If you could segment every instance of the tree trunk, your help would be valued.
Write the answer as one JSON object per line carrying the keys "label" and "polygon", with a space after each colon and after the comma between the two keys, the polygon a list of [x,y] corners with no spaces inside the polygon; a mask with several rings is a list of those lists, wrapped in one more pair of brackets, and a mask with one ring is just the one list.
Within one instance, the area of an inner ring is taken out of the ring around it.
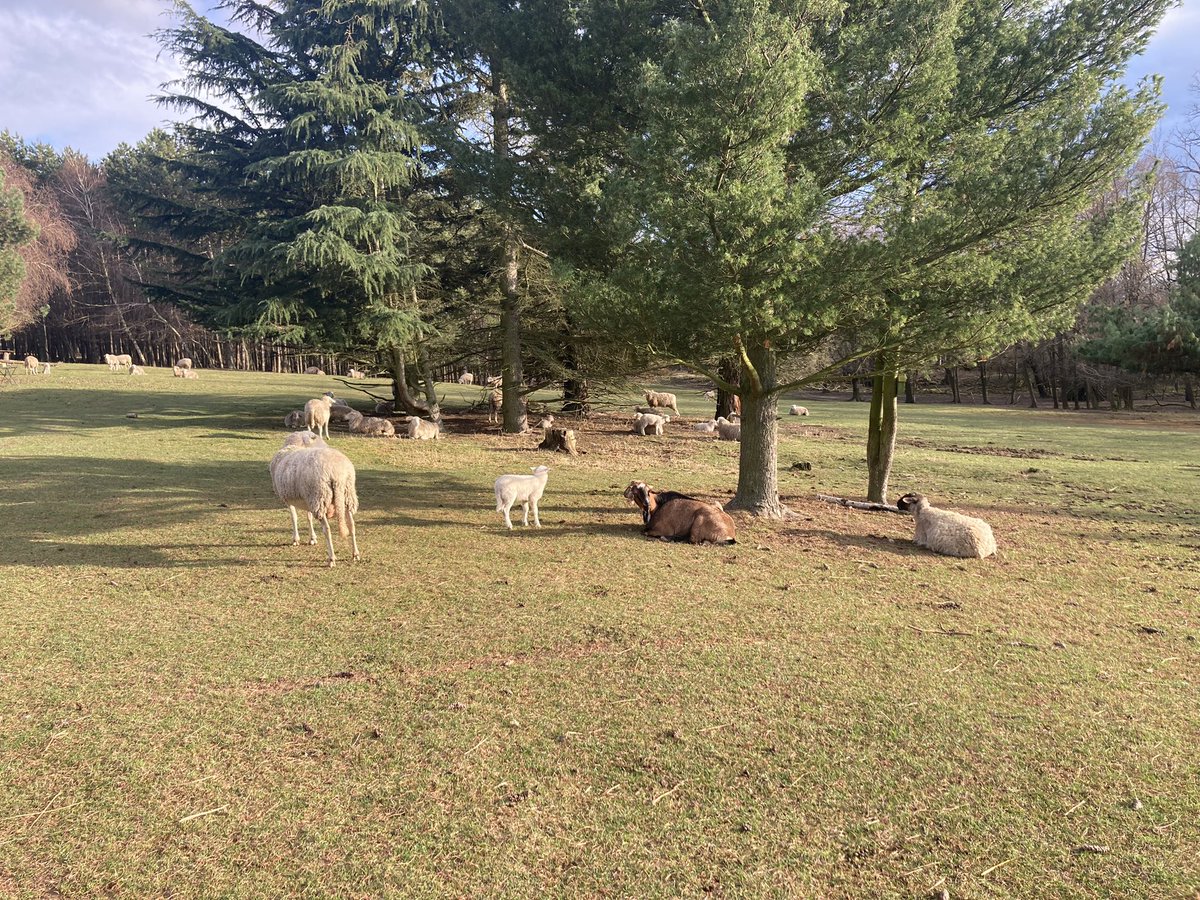
{"label": "tree trunk", "polygon": [[905,403],[912,404],[916,402],[914,386],[915,378],[915,373],[909,372],[905,379]]}
{"label": "tree trunk", "polygon": [[410,415],[424,416],[428,414],[429,410],[419,403],[410,393],[407,377],[406,365],[403,353],[397,345],[388,348],[388,358],[393,385],[394,408],[396,413],[404,412]]}
{"label": "tree trunk", "polygon": [[580,370],[572,326],[569,317],[563,329],[564,342],[561,361],[566,374],[563,386],[563,413],[572,413],[582,416],[587,414],[590,410],[588,381]]}
{"label": "tree trunk", "polygon": [[759,340],[747,345],[746,354],[753,372],[743,364],[740,383],[742,404],[741,435],[738,488],[735,496],[725,507],[730,510],[743,510],[769,518],[782,518],[787,512],[778,495],[777,443],[778,435],[778,403],[776,361],[775,351],[768,342]]}
{"label": "tree trunk", "polygon": [[[524,433],[527,427],[527,412],[523,389],[523,372],[521,340],[519,273],[519,239],[514,225],[508,222],[504,228],[502,253],[501,282],[501,356],[503,433]],[[493,153],[502,168],[511,156],[508,90],[498,60],[493,58],[491,68],[492,84]],[[506,186],[505,195],[511,194],[511,188]]]}
{"label": "tree trunk", "polygon": [[879,359],[875,362],[878,368],[873,380],[872,398],[869,413],[867,447],[869,481],[868,486],[868,502],[885,503],[895,445],[898,409],[896,398],[896,374],[885,367],[885,360]]}
{"label": "tree trunk", "polygon": [[859,402],[862,400],[861,391],[860,379],[856,378],[851,378],[852,393],[852,397],[850,398],[852,402]]}
{"label": "tree trunk", "polygon": [[436,384],[427,353],[423,344],[418,344],[417,352],[421,378],[426,400],[426,404],[430,420],[439,423],[441,422],[440,405],[438,401],[436,390]]}
{"label": "tree trunk", "polygon": [[[718,374],[725,381],[732,384],[740,384],[740,364],[736,357],[729,356],[721,359],[719,363]],[[717,400],[714,418],[721,417],[730,418],[734,412],[734,395],[719,387],[717,387]]]}
{"label": "tree trunk", "polygon": [[538,449],[555,452],[561,452],[571,455],[577,455],[576,437],[574,431],[570,429],[552,427],[545,430],[544,437]]}
{"label": "tree trunk", "polygon": [[982,403],[986,405],[990,404],[988,396],[987,363],[982,360],[979,364],[980,379]]}
{"label": "tree trunk", "polygon": [[1037,395],[1034,385],[1032,370],[1031,366],[1026,362],[1024,369],[1024,378],[1026,387],[1029,392],[1030,403],[1029,404],[1030,408],[1038,408]]}
{"label": "tree trunk", "polygon": [[1184,399],[1192,409],[1196,409],[1197,405],[1194,384],[1191,378],[1187,378],[1184,382]]}

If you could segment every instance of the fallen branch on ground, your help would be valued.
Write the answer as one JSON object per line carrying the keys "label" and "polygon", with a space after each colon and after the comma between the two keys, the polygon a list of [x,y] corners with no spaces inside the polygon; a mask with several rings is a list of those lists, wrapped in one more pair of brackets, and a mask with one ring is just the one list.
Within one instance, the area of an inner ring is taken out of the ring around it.
{"label": "fallen branch on ground", "polygon": [[894,505],[883,503],[854,501],[844,498],[820,494],[815,497],[821,501],[842,506],[846,508],[870,511],[883,511],[908,515]]}

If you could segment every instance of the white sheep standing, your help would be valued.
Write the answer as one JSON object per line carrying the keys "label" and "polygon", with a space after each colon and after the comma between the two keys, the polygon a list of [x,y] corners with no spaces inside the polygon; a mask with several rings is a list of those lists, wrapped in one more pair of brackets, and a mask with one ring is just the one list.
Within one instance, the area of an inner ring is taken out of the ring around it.
{"label": "white sheep standing", "polygon": [[538,503],[544,492],[550,470],[546,465],[531,468],[533,475],[503,475],[495,480],[496,511],[502,513],[506,527],[511,531],[513,527],[510,516],[510,509],[517,503],[521,503],[524,513],[523,524],[528,528],[530,507],[532,509],[535,526],[541,528],[538,512]]}
{"label": "white sheep standing", "polygon": [[307,401],[304,408],[304,425],[319,435],[324,431],[324,438],[329,439],[329,425],[331,414],[332,399],[329,395]]}
{"label": "white sheep standing", "polygon": [[38,358],[32,355],[25,356],[24,362],[26,374],[31,375],[36,374],[40,364]]}
{"label": "white sheep standing", "polygon": [[132,357],[128,354],[119,354],[113,357],[114,361],[113,369],[132,366]]}
{"label": "white sheep standing", "polygon": [[724,417],[719,417],[715,420],[716,430],[720,440],[727,441],[740,441],[741,435],[741,428],[740,423],[731,422]]}
{"label": "white sheep standing", "polygon": [[916,523],[914,543],[940,554],[961,558],[984,558],[996,553],[997,547],[991,527],[981,519],[931,506],[927,498],[920,494],[910,493],[898,498],[897,507],[912,514]]}
{"label": "white sheep standing", "polygon": [[655,414],[639,413],[634,416],[633,423],[633,431],[640,435],[662,435],[664,426],[670,422],[670,417]]}
{"label": "white sheep standing", "polygon": [[352,367],[349,371],[349,378],[354,379],[361,379],[365,378],[365,373],[362,371]]}
{"label": "white sheep standing", "polygon": [[104,363],[109,367],[110,371],[114,371],[117,367],[116,356],[110,353],[105,353],[103,356]]}
{"label": "white sheep standing", "polygon": [[489,417],[489,423],[498,422],[503,403],[502,392],[499,390],[492,390],[488,395]]}
{"label": "white sheep standing", "polygon": [[419,440],[430,440],[439,438],[440,434],[440,429],[437,422],[423,420],[415,416],[407,416],[407,434],[410,439]]}
{"label": "white sheep standing", "polygon": [[789,414],[795,416],[808,416],[809,412],[808,408],[800,405],[792,405],[790,408]]}
{"label": "white sheep standing", "polygon": [[714,420],[703,421],[698,423],[693,426],[693,429],[700,432],[709,433],[714,433],[717,428],[717,422],[714,418]]}
{"label": "white sheep standing", "polygon": [[457,379],[458,384],[463,385],[473,385],[475,382],[475,376],[470,372],[464,370]]}
{"label": "white sheep standing", "polygon": [[356,539],[354,515],[357,511],[356,474],[353,464],[344,454],[328,446],[317,436],[309,432],[298,432],[288,436],[283,446],[273,457],[269,465],[274,493],[289,509],[293,527],[293,547],[300,543],[296,507],[303,507],[308,513],[311,545],[316,543],[313,515],[321,520],[327,545],[328,565],[332,568],[336,562],[329,522],[331,516],[337,519],[340,533],[350,537],[355,561],[361,557]]}
{"label": "white sheep standing", "polygon": [[673,409],[678,415],[677,400],[675,393],[659,392],[647,390],[644,393],[647,405],[654,407],[659,407]]}

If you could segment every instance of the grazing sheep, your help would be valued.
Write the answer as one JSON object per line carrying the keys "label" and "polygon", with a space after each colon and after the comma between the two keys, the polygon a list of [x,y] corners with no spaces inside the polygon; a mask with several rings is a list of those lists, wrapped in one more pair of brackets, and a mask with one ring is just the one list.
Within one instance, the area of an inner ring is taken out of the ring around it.
{"label": "grazing sheep", "polygon": [[720,440],[727,441],[740,441],[741,433],[740,423],[729,422],[725,417],[719,417],[715,420],[716,430]]}
{"label": "grazing sheep", "polygon": [[643,393],[648,406],[658,408],[668,408],[678,414],[677,401],[675,393],[659,392],[647,390]]}
{"label": "grazing sheep", "polygon": [[115,363],[114,368],[127,367],[132,366],[132,357],[128,354],[119,354],[114,357]]}
{"label": "grazing sheep", "polygon": [[45,375],[49,375],[51,371],[51,364],[49,361],[41,363],[40,374]]}
{"label": "grazing sheep", "polygon": [[634,416],[633,423],[633,432],[640,435],[662,435],[664,426],[670,422],[670,417],[655,414],[639,413]]}
{"label": "grazing sheep", "polygon": [[35,356],[29,355],[25,357],[24,362],[26,374],[31,375],[36,374],[40,364],[38,358]]}
{"label": "grazing sheep", "polygon": [[182,376],[185,380],[190,379],[198,379],[198,374],[195,370],[191,369],[183,369],[182,372],[183,372]]}
{"label": "grazing sheep", "polygon": [[714,433],[717,428],[717,420],[712,420],[700,422],[694,425],[693,429],[700,432],[709,433]]}
{"label": "grazing sheep", "polygon": [[287,429],[296,430],[303,428],[305,424],[305,415],[304,410],[293,410],[284,417],[284,424]]}
{"label": "grazing sheep", "polygon": [[410,439],[419,440],[428,440],[437,439],[440,435],[440,429],[437,422],[423,420],[415,416],[407,416],[407,434]]}
{"label": "grazing sheep", "polygon": [[304,374],[309,375],[320,375],[322,376],[326,374],[321,368],[314,366],[309,366],[304,370]]}
{"label": "grazing sheep", "polygon": [[352,433],[370,437],[390,437],[395,436],[395,428],[392,422],[387,419],[372,417],[365,417],[356,410],[349,409],[345,417],[348,429]]}
{"label": "grazing sheep", "polygon": [[181,369],[193,369],[193,359],[185,357],[178,360],[175,364],[175,366]]}
{"label": "grazing sheep", "polygon": [[793,405],[790,408],[789,414],[795,416],[809,416],[809,410],[805,406]]}
{"label": "grazing sheep", "polygon": [[132,365],[129,367],[128,374],[131,376],[142,376],[145,374],[144,370],[141,366],[137,365]]}
{"label": "grazing sheep", "polygon": [[350,368],[348,374],[349,378],[354,379],[362,379],[366,377],[364,372],[355,368]]}
{"label": "grazing sheep", "polygon": [[328,396],[318,398],[307,401],[304,408],[304,425],[319,435],[324,431],[324,438],[329,439],[329,425],[331,414],[332,399]]}
{"label": "grazing sheep", "polygon": [[470,372],[464,370],[460,375],[457,380],[460,385],[473,385],[475,382],[475,376]]}
{"label": "grazing sheep", "polygon": [[498,390],[493,390],[488,394],[489,416],[489,423],[498,422],[502,408],[502,392]]}
{"label": "grazing sheep", "polygon": [[316,544],[313,515],[321,520],[326,540],[329,566],[333,567],[336,562],[329,522],[331,516],[337,519],[340,533],[350,537],[355,561],[360,558],[353,515],[357,512],[356,474],[353,464],[345,455],[330,447],[310,432],[299,432],[288,436],[282,449],[275,454],[269,465],[274,493],[289,509],[293,527],[293,547],[300,543],[296,507],[303,507],[308,513],[310,529],[310,544]]}
{"label": "grazing sheep", "polygon": [[502,513],[506,527],[511,531],[513,527],[510,517],[510,511],[515,503],[521,503],[524,513],[523,524],[528,528],[530,507],[532,507],[535,526],[541,528],[538,512],[538,502],[542,496],[546,485],[549,470],[547,466],[541,465],[531,469],[533,475],[503,475],[495,480],[496,511]]}
{"label": "grazing sheep", "polygon": [[719,544],[736,544],[736,527],[731,517],[716,505],[674,492],[655,491],[644,482],[632,481],[622,495],[641,510],[643,518],[643,532],[649,537],[672,541],[687,541],[694,544],[710,543]]}
{"label": "grazing sheep", "polygon": [[940,554],[963,558],[984,558],[996,553],[996,543],[990,526],[983,520],[931,506],[927,498],[920,494],[910,493],[899,498],[896,505],[899,509],[911,512],[916,522],[914,543]]}

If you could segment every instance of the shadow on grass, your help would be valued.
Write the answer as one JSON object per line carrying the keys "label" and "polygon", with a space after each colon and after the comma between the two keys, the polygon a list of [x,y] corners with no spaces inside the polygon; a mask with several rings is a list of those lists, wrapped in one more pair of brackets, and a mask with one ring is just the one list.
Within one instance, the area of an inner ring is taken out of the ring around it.
{"label": "shadow on grass", "polygon": [[793,539],[816,539],[844,549],[857,548],[874,553],[885,552],[904,557],[910,557],[926,553],[909,540],[882,536],[848,534],[820,528],[788,529],[779,533]]}

